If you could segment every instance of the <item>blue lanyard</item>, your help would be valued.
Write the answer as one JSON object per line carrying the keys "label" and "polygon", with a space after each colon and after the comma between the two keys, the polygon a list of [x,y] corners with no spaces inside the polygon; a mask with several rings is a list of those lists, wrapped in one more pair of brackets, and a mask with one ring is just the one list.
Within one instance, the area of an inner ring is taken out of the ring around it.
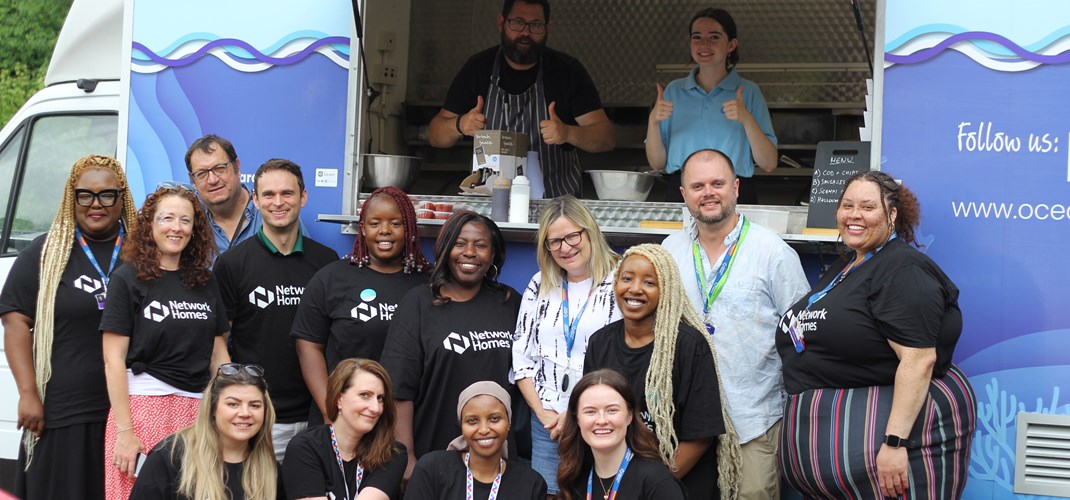
{"label": "blue lanyard", "polygon": [[570,321],[570,308],[568,294],[568,283],[567,276],[563,278],[562,291],[562,308],[564,331],[565,338],[567,345],[567,353],[570,358],[576,337],[576,332],[583,314],[589,302],[594,291],[594,284],[592,278],[592,285],[587,297],[574,321]]}
{"label": "blue lanyard", "polygon": [[75,236],[85,254],[98,273],[99,273],[106,289],[109,282],[109,274],[114,270],[120,251],[125,232],[120,224],[119,232],[116,238],[109,266],[109,272],[105,273],[102,269],[88,245],[79,228],[75,227]]}
{"label": "blue lanyard", "polygon": [[[610,491],[607,496],[608,500],[615,500],[621,482],[627,468],[634,455],[631,449],[627,447],[625,455],[622,461]],[[591,500],[593,487],[594,466],[592,464],[592,468],[589,474],[587,489],[587,500]]]}

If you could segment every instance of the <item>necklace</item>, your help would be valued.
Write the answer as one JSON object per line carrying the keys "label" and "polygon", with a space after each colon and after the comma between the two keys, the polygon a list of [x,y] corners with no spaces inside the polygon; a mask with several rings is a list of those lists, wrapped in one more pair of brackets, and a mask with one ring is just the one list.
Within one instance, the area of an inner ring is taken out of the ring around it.
{"label": "necklace", "polygon": [[608,500],[610,496],[612,489],[611,487],[607,487],[601,476],[598,476],[599,482],[603,490],[604,494],[603,500]]}

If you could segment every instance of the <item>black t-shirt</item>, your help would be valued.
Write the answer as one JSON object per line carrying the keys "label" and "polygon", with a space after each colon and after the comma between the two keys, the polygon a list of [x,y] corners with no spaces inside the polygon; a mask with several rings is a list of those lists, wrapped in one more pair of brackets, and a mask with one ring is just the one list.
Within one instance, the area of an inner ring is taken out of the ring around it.
{"label": "black t-shirt", "polygon": [[[622,478],[615,498],[619,500],[684,500],[688,498],[709,499],[721,498],[719,495],[695,497],[685,494],[686,490],[681,482],[673,476],[665,464],[657,460],[652,460],[639,457],[634,457]],[[611,489],[616,476],[608,478],[592,478],[592,498],[598,499],[603,497],[606,492],[602,482]],[[590,471],[585,474],[581,475],[579,487],[573,491],[574,498],[582,499],[586,497],[587,487]]]}
{"label": "black t-shirt", "polygon": [[307,237],[302,237],[303,251],[284,255],[273,252],[256,235],[240,243],[221,255],[214,265],[214,271],[228,318],[232,321],[231,334],[231,355],[234,362],[263,365],[278,423],[300,422],[307,419],[312,398],[303,380],[294,342],[290,332],[306,284],[318,270],[338,259],[337,253]]}
{"label": "black t-shirt", "polygon": [[395,443],[395,451],[392,458],[384,467],[374,470],[366,468],[358,491],[351,491],[355,484],[358,460],[343,462],[345,478],[339,468],[330,439],[330,430],[328,426],[323,425],[310,428],[297,435],[289,442],[281,469],[285,484],[288,498],[293,499],[327,496],[328,492],[333,494],[335,498],[344,499],[346,494],[346,480],[350,489],[350,497],[355,498],[357,492],[371,486],[378,489],[393,499],[400,498],[399,493],[400,485],[408,460],[407,451],[401,443]]}
{"label": "black t-shirt", "polygon": [[[474,382],[488,380],[509,388],[511,384],[512,337],[522,297],[514,290],[504,285],[502,290],[493,290],[485,284],[474,298],[465,302],[452,302],[442,305],[434,305],[430,287],[415,288],[405,295],[390,328],[382,361],[393,381],[395,399],[414,402],[414,450],[417,458],[433,450],[443,450],[461,431],[455,414],[459,393]],[[507,292],[511,295],[508,300],[502,300]]]}
{"label": "black t-shirt", "polygon": [[[673,425],[680,442],[714,437],[725,433],[717,378],[711,350],[703,334],[688,325],[680,323],[672,376],[675,410]],[[585,373],[605,368],[616,370],[627,378],[633,386],[638,399],[641,418],[652,431],[656,428],[648,410],[645,395],[645,380],[654,346],[653,342],[640,348],[630,348],[624,340],[624,320],[619,320],[595,332],[589,340],[584,367]],[[720,496],[717,480],[717,449],[716,440],[682,480],[692,498],[715,498]]]}
{"label": "black t-shirt", "polygon": [[[543,72],[543,80],[546,93],[545,99],[547,103],[556,102],[555,111],[565,124],[576,125],[575,117],[603,108],[602,103],[593,81],[582,64],[567,54],[547,48],[543,53],[542,61],[531,69],[520,71],[513,69],[501,55],[499,85],[508,93],[521,94],[535,83],[541,65]],[[444,105],[445,110],[461,115],[470,111],[477,104],[477,95],[486,99],[495,58],[499,47],[495,46],[473,55],[458,72],[448,91]],[[539,130],[536,123],[533,130]]]}
{"label": "black t-shirt", "polygon": [[[69,259],[58,286],[54,303],[54,322],[52,351],[50,361],[52,375],[47,384],[44,404],[46,429],[91,422],[104,422],[110,406],[105,381],[101,338],[98,328],[102,313],[98,307],[95,296],[105,292],[104,282],[76,240],[72,247]],[[18,312],[36,321],[37,296],[40,285],[40,260],[46,236],[41,235],[19,254],[12,266],[0,297],[0,316],[9,312]],[[86,239],[88,246],[104,272],[108,273],[115,241],[97,242]],[[117,270],[121,261],[116,261]]]}
{"label": "black t-shirt", "polygon": [[128,336],[130,341],[125,364],[137,374],[144,372],[178,389],[189,392],[202,392],[210,379],[209,367],[214,346],[214,337],[229,332],[229,326],[214,276],[203,286],[192,289],[184,288],[179,272],[164,271],[160,278],[151,282],[142,282],[137,279],[135,266],[121,266],[112,276],[107,302],[100,325],[100,330]]}
{"label": "black t-shirt", "polygon": [[[173,433],[157,444],[147,456],[130,495],[130,500],[189,500],[187,497],[178,493],[181,476],[181,464],[185,451],[184,444],[180,439],[176,446],[172,457],[172,444],[178,438]],[[242,483],[243,463],[224,463],[225,477],[225,485],[231,500],[245,500],[246,496]],[[278,487],[278,499],[285,498],[281,482]]]}
{"label": "black t-shirt", "polygon": [[[408,484],[405,496],[405,500],[444,499],[466,499],[467,470],[463,460],[464,452],[439,450],[424,455],[417,463]],[[514,500],[545,500],[547,493],[547,485],[542,476],[529,467],[515,462],[507,462],[499,487],[497,498]],[[492,484],[480,482],[473,477],[473,500],[488,500]]]}
{"label": "black t-shirt", "polygon": [[[914,348],[936,348],[937,357],[932,378],[942,377],[947,371],[962,328],[962,315],[957,303],[959,290],[929,257],[897,238],[888,243],[868,261],[848,274],[846,278],[802,315],[810,295],[823,290],[842,270],[847,261],[830,269],[809,294],[794,305],[781,320],[776,338],[777,348],[783,362],[785,389],[790,395],[817,388],[848,388],[893,385],[899,360],[888,341]],[[797,353],[787,331],[792,319],[797,317],[805,340],[805,351]]]}
{"label": "black t-shirt", "polygon": [[402,297],[414,287],[428,284],[428,275],[399,272],[385,275],[366,266],[358,267],[343,259],[325,266],[308,282],[291,331],[293,337],[324,345],[328,371],[333,370],[341,360],[356,357],[377,360],[381,358],[389,326],[395,315]]}

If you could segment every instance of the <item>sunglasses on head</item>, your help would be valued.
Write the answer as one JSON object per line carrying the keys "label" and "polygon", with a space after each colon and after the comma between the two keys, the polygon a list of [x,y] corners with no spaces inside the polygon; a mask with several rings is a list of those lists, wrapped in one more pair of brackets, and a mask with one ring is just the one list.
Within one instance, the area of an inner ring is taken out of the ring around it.
{"label": "sunglasses on head", "polygon": [[162,181],[157,186],[157,190],[162,189],[176,189],[183,190],[191,192],[195,192],[193,186],[188,184],[175,181]]}
{"label": "sunglasses on head", "polygon": [[218,374],[231,376],[244,372],[249,375],[256,378],[262,378],[265,372],[263,366],[252,364],[230,363],[224,363],[219,366],[218,370]]}

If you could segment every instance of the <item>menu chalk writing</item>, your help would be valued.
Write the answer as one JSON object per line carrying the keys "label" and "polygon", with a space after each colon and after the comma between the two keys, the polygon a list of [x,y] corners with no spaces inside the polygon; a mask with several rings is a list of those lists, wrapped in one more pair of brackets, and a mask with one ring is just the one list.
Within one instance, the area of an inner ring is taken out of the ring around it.
{"label": "menu chalk writing", "polygon": [[836,229],[835,214],[839,199],[848,179],[856,173],[869,170],[870,164],[870,142],[827,141],[818,144],[815,160],[815,165],[810,194],[807,222],[807,229]]}

